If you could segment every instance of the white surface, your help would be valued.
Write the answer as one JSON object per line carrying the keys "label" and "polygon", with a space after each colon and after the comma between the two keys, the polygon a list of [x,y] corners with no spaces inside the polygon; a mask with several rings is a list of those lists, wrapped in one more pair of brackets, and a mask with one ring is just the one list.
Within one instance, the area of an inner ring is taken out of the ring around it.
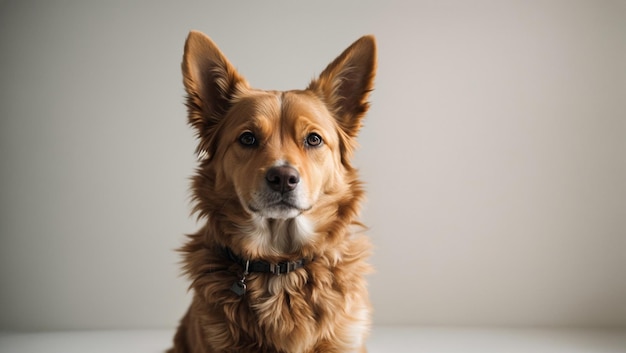
{"label": "white surface", "polygon": [[[626,353],[626,331],[568,330],[457,329],[410,327],[376,327],[368,341],[368,353],[377,353],[498,353]],[[152,353],[163,352],[171,343],[173,330],[127,331],[60,332],[50,333],[0,333],[0,353]]]}
{"label": "white surface", "polygon": [[187,284],[179,275],[179,256],[174,250],[196,226],[188,216],[188,179],[194,168],[193,130],[187,128],[180,65],[184,41],[189,29],[199,29],[210,35],[253,86],[271,89],[301,88],[354,40],[368,32],[378,36],[379,70],[356,161],[366,182],[369,200],[363,218],[376,247],[372,261],[377,271],[369,281],[376,323],[440,325],[587,326],[626,325],[626,13],[624,1],[517,0],[387,1],[138,1],[0,1],[0,328],[32,330],[171,327],[176,324],[188,305]]}

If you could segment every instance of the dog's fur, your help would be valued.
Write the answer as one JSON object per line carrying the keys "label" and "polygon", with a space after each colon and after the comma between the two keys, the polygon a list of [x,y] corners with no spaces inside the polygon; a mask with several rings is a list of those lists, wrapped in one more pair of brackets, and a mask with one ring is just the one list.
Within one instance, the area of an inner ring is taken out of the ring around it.
{"label": "dog's fur", "polygon": [[[202,160],[191,184],[196,212],[205,225],[196,233],[191,235],[183,249],[185,270],[192,282],[193,300],[176,333],[172,353],[194,352],[201,353],[236,352],[298,353],[365,352],[364,340],[370,325],[370,308],[364,276],[371,268],[365,261],[370,251],[370,242],[359,232],[362,227],[357,218],[364,192],[356,171],[350,162],[363,117],[369,107],[368,96],[372,89],[376,63],[375,39],[367,35],[355,42],[330,64],[305,90],[265,91],[251,88],[209,38],[200,32],[192,31],[187,39],[182,67],[187,97],[188,121],[199,137],[198,153]],[[287,274],[251,273],[244,277],[248,290],[241,296],[231,291],[231,286],[243,277],[244,268],[223,253],[226,247],[242,259],[261,260],[273,263],[306,259],[305,266]]]}

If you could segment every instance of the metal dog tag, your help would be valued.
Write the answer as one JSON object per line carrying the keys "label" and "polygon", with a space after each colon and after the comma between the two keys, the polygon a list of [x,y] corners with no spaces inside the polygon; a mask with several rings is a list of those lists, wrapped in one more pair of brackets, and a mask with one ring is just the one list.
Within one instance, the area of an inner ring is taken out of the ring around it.
{"label": "metal dog tag", "polygon": [[245,295],[246,289],[245,279],[249,272],[249,267],[250,263],[251,262],[247,261],[246,262],[244,270],[242,277],[239,281],[234,282],[230,289],[233,292],[239,296]]}
{"label": "metal dog tag", "polygon": [[242,296],[246,291],[246,284],[242,281],[237,281],[235,282],[234,282],[230,289],[233,292],[239,296]]}

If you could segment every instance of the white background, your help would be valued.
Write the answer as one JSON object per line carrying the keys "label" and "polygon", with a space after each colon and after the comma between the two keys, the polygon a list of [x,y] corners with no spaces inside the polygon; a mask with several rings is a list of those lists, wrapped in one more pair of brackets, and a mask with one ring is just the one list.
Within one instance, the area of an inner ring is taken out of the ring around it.
{"label": "white background", "polygon": [[376,248],[372,261],[378,271],[369,278],[376,324],[543,326],[626,326],[626,4],[622,1],[274,1],[167,1],[0,1],[0,329],[40,330],[174,327],[188,305],[187,281],[179,276],[179,255],[174,251],[197,226],[189,214],[188,178],[195,168],[193,131],[186,124],[180,64],[184,41],[190,28],[209,34],[254,87],[270,89],[302,88],[351,42],[367,32],[378,36],[379,69],[370,112],[360,138],[361,148],[356,158],[370,197],[362,214]]}

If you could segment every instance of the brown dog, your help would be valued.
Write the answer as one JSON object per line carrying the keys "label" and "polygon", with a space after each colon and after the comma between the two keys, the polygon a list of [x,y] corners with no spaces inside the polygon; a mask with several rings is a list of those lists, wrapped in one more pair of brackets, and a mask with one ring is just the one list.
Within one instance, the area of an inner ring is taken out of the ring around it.
{"label": "brown dog", "polygon": [[182,67],[187,95],[188,121],[196,130],[199,140],[198,152],[202,159],[192,184],[195,211],[205,224],[183,247],[185,270],[192,282],[193,300],[177,331],[171,352],[237,352],[298,353],[365,352],[364,340],[370,326],[370,308],[364,276],[370,269],[366,261],[371,247],[367,238],[355,231],[362,226],[357,219],[364,190],[350,161],[362,119],[369,106],[367,99],[372,88],[376,65],[375,41],[372,36],[362,37],[336,58],[306,90],[266,91],[251,88],[209,38],[200,32],[191,32],[186,43]]}

